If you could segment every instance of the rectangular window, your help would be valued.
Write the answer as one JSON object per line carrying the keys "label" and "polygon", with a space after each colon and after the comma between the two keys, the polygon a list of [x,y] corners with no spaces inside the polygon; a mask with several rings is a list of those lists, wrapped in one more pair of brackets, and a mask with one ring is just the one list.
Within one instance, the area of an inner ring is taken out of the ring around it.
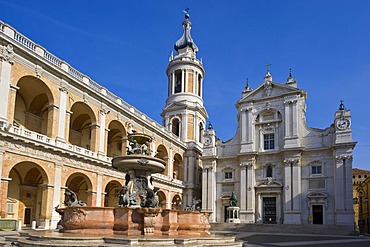
{"label": "rectangular window", "polygon": [[325,189],[325,180],[323,179],[319,179],[321,180],[314,179],[316,180],[310,180],[309,183],[309,189]]}
{"label": "rectangular window", "polygon": [[322,166],[312,166],[312,175],[317,175],[322,174]]}
{"label": "rectangular window", "polygon": [[232,172],[225,172],[225,179],[232,179]]}
{"label": "rectangular window", "polygon": [[271,134],[264,134],[264,150],[271,150],[275,148],[274,143],[274,133],[269,133]]}
{"label": "rectangular window", "polygon": [[12,203],[7,203],[7,213],[10,214],[14,213],[14,204]]}

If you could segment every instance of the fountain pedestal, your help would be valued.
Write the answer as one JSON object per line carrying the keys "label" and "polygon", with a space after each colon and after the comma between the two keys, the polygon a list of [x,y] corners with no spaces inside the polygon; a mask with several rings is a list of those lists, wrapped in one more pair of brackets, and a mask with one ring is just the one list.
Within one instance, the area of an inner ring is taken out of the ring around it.
{"label": "fountain pedestal", "polygon": [[138,208],[137,211],[141,214],[143,215],[143,235],[152,236],[154,235],[154,229],[156,221],[157,221],[156,218],[158,215],[162,210],[161,208]]}

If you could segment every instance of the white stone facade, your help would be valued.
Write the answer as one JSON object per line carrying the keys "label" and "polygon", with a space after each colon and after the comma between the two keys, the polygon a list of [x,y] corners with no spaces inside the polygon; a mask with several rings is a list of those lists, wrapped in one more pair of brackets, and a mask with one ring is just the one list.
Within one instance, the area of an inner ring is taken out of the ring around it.
{"label": "white stone facade", "polygon": [[216,138],[214,129],[210,125],[205,132],[203,158],[203,176],[202,185],[203,197],[202,210],[210,212],[210,221],[215,222],[225,222],[229,196],[234,192],[237,196],[241,223],[311,224],[353,225],[352,184],[352,152],[355,145],[352,139],[351,120],[350,111],[345,109],[343,103],[335,114],[332,125],[322,130],[308,127],[305,120],[306,100],[307,95],[305,91],[297,88],[297,83],[291,75],[284,84],[273,82],[271,75],[268,71],[261,85],[253,91],[248,85],[236,105],[238,112],[238,125],[236,134],[230,141],[222,142]]}

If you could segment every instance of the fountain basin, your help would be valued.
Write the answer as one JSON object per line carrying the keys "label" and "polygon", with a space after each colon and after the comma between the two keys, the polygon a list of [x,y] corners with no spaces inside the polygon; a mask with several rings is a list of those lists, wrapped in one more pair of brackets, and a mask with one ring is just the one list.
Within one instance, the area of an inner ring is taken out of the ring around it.
{"label": "fountain basin", "polygon": [[113,234],[114,218],[114,207],[67,207],[63,209],[60,209],[62,213],[62,220],[63,232],[67,233],[90,234]]}
{"label": "fountain basin", "polygon": [[155,157],[139,155],[129,155],[125,156],[120,156],[113,158],[112,162],[112,166],[118,170],[126,173],[130,170],[137,170],[148,171],[151,173],[160,173],[164,171],[165,169],[165,161],[161,159]]}
{"label": "fountain basin", "polygon": [[160,236],[165,235],[169,236],[184,235],[205,236],[210,235],[210,225],[208,221],[208,213],[195,211],[175,210],[156,208],[137,208],[125,207],[121,208],[105,207],[68,207],[63,209],[62,224],[63,228],[60,232],[93,235],[111,235],[116,234],[130,236],[138,236],[142,235],[151,236]]}

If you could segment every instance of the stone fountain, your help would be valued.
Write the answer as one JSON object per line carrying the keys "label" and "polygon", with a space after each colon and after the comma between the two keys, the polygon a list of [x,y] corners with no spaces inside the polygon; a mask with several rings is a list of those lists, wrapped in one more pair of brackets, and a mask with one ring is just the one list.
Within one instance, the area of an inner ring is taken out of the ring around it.
{"label": "stone fountain", "polygon": [[[84,204],[66,203],[67,207],[55,209],[62,215],[61,223],[62,229],[57,233],[35,233],[26,238],[19,239],[19,246],[55,246],[77,246],[100,246],[129,246],[133,245],[140,246],[158,245],[175,246],[181,245],[186,246],[239,246],[243,244],[235,241],[235,237],[229,236],[211,236],[209,230],[208,213],[201,212],[194,210],[177,210],[160,208],[157,194],[158,188],[153,186],[152,174],[164,172],[166,163],[161,159],[154,157],[150,145],[152,138],[146,134],[134,132],[127,136],[130,144],[127,150],[127,155],[115,157],[112,161],[112,166],[116,169],[125,173],[125,184],[121,190],[117,207],[102,207],[80,206]],[[78,201],[74,194],[73,200]]]}

